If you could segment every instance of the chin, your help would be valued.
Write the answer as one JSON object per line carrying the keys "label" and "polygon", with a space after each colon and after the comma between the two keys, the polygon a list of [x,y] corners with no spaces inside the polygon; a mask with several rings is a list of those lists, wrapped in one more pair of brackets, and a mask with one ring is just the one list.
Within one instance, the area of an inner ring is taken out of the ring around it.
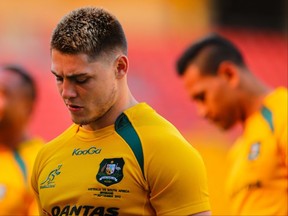
{"label": "chin", "polygon": [[89,124],[89,121],[81,119],[78,119],[72,118],[72,121],[76,124],[81,125],[85,125]]}
{"label": "chin", "polygon": [[226,124],[222,122],[217,121],[219,122],[214,121],[214,123],[213,121],[214,125],[218,126],[217,127],[223,131],[227,131],[233,127],[234,126],[230,124]]}
{"label": "chin", "polygon": [[235,124],[224,124],[226,125],[221,125],[221,127],[223,131],[227,131],[233,128]]}
{"label": "chin", "polygon": [[227,131],[231,129],[231,127],[228,127],[224,126],[226,127],[222,126],[220,127],[222,131]]}
{"label": "chin", "polygon": [[72,120],[75,124],[82,125],[88,125],[94,122],[97,122],[98,119],[99,121],[99,117],[95,117],[95,118],[86,119],[80,118],[82,119],[78,118],[72,118]]}

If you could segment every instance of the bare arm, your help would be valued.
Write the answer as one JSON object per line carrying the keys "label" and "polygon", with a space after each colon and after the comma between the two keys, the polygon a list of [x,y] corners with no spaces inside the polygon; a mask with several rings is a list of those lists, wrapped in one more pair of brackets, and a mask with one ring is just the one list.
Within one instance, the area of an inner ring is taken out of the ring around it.
{"label": "bare arm", "polygon": [[5,109],[6,103],[6,95],[5,97],[4,93],[0,85],[0,120],[2,119],[3,113]]}
{"label": "bare arm", "polygon": [[189,215],[192,216],[211,216],[211,211],[204,211],[206,212],[200,212],[195,214]]}

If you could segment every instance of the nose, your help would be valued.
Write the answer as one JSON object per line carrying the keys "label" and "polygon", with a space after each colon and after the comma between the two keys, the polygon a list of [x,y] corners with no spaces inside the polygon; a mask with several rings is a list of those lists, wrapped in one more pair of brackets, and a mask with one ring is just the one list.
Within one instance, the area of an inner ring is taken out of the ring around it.
{"label": "nose", "polygon": [[63,99],[68,99],[75,98],[77,95],[76,89],[72,82],[69,81],[64,79],[61,87],[60,88],[60,93]]}

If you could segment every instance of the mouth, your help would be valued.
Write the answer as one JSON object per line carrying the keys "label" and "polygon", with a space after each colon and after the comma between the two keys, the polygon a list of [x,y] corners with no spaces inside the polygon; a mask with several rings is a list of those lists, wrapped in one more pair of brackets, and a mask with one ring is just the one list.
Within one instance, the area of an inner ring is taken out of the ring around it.
{"label": "mouth", "polygon": [[220,124],[220,120],[215,118],[207,118],[207,120],[211,123],[215,125],[219,125]]}
{"label": "mouth", "polygon": [[84,108],[81,106],[76,105],[72,104],[66,104],[66,105],[69,110],[73,112],[79,111]]}

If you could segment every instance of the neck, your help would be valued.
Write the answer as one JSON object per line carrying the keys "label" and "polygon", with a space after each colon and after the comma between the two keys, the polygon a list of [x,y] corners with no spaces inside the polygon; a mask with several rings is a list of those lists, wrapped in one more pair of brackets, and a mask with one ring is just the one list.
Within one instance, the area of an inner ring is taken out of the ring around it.
{"label": "neck", "polygon": [[244,79],[242,89],[242,99],[241,97],[243,112],[242,118],[243,124],[247,118],[257,111],[262,107],[264,98],[268,95],[271,90],[270,88],[265,85],[259,80],[254,77],[250,72],[248,75],[247,75],[242,79]]}
{"label": "neck", "polygon": [[122,97],[118,98],[114,105],[101,117],[94,122],[90,124],[84,125],[82,127],[88,130],[97,130],[111,125],[114,124],[117,118],[122,112],[138,103],[134,97],[132,95],[129,89],[128,89],[126,95]]}

